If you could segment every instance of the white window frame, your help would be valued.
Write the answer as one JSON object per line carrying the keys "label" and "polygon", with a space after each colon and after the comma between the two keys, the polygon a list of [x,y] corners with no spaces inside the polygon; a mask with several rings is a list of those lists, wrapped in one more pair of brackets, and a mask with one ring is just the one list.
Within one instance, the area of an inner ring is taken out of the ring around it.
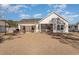
{"label": "white window frame", "polygon": [[[61,28],[62,24],[58,24],[57,26],[57,30],[63,30],[64,30],[64,26],[63,24],[63,29],[61,29],[62,27]],[[59,25],[59,29],[58,28]]]}

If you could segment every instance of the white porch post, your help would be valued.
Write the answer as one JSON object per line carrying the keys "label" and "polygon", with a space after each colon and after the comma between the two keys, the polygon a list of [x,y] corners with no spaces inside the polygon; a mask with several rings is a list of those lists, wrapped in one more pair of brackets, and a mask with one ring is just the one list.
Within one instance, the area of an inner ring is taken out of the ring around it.
{"label": "white porch post", "polygon": [[57,18],[55,19],[56,21],[56,33],[57,31]]}
{"label": "white porch post", "polygon": [[53,22],[54,22],[53,25],[53,32],[57,32],[57,19],[55,18]]}
{"label": "white porch post", "polygon": [[36,32],[38,32],[39,31],[38,26],[38,24],[36,24]]}
{"label": "white porch post", "polygon": [[65,24],[65,28],[64,32],[67,33],[68,33],[69,27],[68,29],[68,24]]}
{"label": "white porch post", "polygon": [[79,30],[79,23],[77,26],[77,30]]}
{"label": "white porch post", "polygon": [[20,24],[18,24],[18,29],[20,29]]}
{"label": "white porch post", "polygon": [[41,24],[39,24],[39,29],[41,33]]}

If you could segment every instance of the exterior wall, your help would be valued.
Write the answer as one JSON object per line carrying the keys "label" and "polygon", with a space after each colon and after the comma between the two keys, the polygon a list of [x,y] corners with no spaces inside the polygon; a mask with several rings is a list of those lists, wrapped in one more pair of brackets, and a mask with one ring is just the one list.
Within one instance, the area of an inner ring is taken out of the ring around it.
{"label": "exterior wall", "polygon": [[[59,32],[68,33],[68,24],[66,24],[63,22],[59,20],[55,19],[54,19],[52,23],[48,23],[51,24],[53,24],[52,28],[53,26],[53,31],[51,32]],[[57,30],[57,25],[64,25],[64,30]]]}
{"label": "exterior wall", "polygon": [[41,32],[41,24],[39,24],[39,32]]}
{"label": "exterior wall", "polygon": [[53,14],[44,19],[39,22],[41,24],[47,24],[51,23],[51,19],[59,17],[57,15]]}
{"label": "exterior wall", "polygon": [[[61,32],[68,33],[68,21],[67,23],[64,19],[53,13],[53,14],[48,16],[48,17],[45,18],[38,22],[40,23],[36,24],[18,24],[18,28],[21,29],[21,26],[35,26],[36,28],[35,27],[35,32],[41,32],[42,28],[41,29],[41,24],[53,24],[52,27],[53,27],[53,31],[51,32]],[[64,25],[64,30],[57,30],[57,25]]]}
{"label": "exterior wall", "polygon": [[[61,32],[68,33],[68,22],[67,22],[62,18],[53,13],[53,14],[50,15],[46,18],[40,21],[39,24],[53,24],[53,32]],[[63,31],[61,30],[57,30],[57,25],[62,25],[63,23],[64,27],[64,30]],[[59,18],[59,19],[58,20],[58,18]]]}
{"label": "exterior wall", "polygon": [[75,25],[71,25],[69,26],[69,30],[70,32],[75,31],[79,31],[79,25],[77,24]]}
{"label": "exterior wall", "polygon": [[38,26],[40,25],[36,24],[18,24],[18,27],[21,31],[21,26],[26,26],[26,27],[30,26],[28,27],[35,26],[35,28],[34,32],[39,32]]}
{"label": "exterior wall", "polygon": [[[54,22],[52,23],[53,24],[52,27],[53,27],[53,31],[52,32],[64,32],[65,33],[68,32],[68,24],[65,24],[63,22],[59,23],[57,22],[58,20],[54,20]],[[41,24],[20,24],[20,25],[18,25],[18,28],[21,29],[21,26],[33,26],[34,25],[35,26],[35,32],[41,32],[42,29],[41,27]],[[57,25],[64,25],[64,30],[63,31],[62,30],[57,30]],[[51,23],[50,23],[51,24]]]}
{"label": "exterior wall", "polygon": [[79,30],[79,24],[77,24],[77,30]]}
{"label": "exterior wall", "polygon": [[75,27],[75,25],[69,25],[69,31],[71,32],[75,30],[76,30]]}
{"label": "exterior wall", "polygon": [[66,24],[65,23],[65,27],[64,32],[66,33],[70,32],[69,31],[68,32],[69,28],[68,26],[70,25]]}
{"label": "exterior wall", "polygon": [[36,28],[35,32],[39,32],[39,27],[38,29],[39,25],[37,24],[36,23]]}
{"label": "exterior wall", "polygon": [[52,20],[53,28],[53,32],[57,32],[57,20],[55,18]]}

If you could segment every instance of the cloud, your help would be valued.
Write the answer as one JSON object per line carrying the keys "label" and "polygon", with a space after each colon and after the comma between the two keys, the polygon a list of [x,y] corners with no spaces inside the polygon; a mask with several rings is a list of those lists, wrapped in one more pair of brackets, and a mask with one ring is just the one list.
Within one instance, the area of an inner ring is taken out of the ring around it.
{"label": "cloud", "polygon": [[40,13],[38,14],[36,14],[32,17],[37,18],[42,18],[44,16]]}
{"label": "cloud", "polygon": [[19,5],[13,5],[15,6],[8,4],[1,4],[0,7],[4,10],[8,11],[9,12],[15,12],[15,13],[20,11],[21,8],[27,8],[29,7],[25,5],[21,5],[17,4]]}
{"label": "cloud", "polygon": [[31,8],[32,7],[38,6],[38,4],[31,4]]}
{"label": "cloud", "polygon": [[51,10],[47,10],[48,13],[52,11]]}
{"label": "cloud", "polygon": [[[66,10],[67,6],[66,4],[48,4],[48,6],[50,9],[51,10],[58,13],[64,12]],[[48,9],[48,11],[49,11],[49,10]]]}
{"label": "cloud", "polygon": [[75,20],[75,18],[79,17],[79,15],[78,14],[74,14],[74,12],[71,12],[67,11],[67,5],[65,4],[58,4],[53,6],[54,10],[53,8],[54,12],[58,12],[57,13],[62,15],[66,20],[70,22]]}
{"label": "cloud", "polygon": [[71,18],[75,18],[79,16],[79,15],[69,15],[65,17]]}
{"label": "cloud", "polygon": [[26,14],[20,14],[20,18],[22,19],[26,19],[30,18],[30,15]]}
{"label": "cloud", "polygon": [[54,10],[54,12],[56,12],[60,14],[65,12],[67,7],[67,5],[63,4],[58,4],[53,6]]}
{"label": "cloud", "polygon": [[65,9],[67,6],[64,4],[56,4],[58,5],[54,5],[54,8],[58,9],[57,8],[61,9]]}
{"label": "cloud", "polygon": [[0,4],[0,8],[5,9],[11,6],[8,4]]}
{"label": "cloud", "polygon": [[70,13],[68,14],[64,14],[63,16],[68,22],[72,22],[73,20],[73,23],[78,16],[79,18],[79,15],[78,14],[74,14]]}
{"label": "cloud", "polygon": [[48,7],[51,8],[53,7],[53,4],[48,4]]}
{"label": "cloud", "polygon": [[73,15],[70,17],[78,17],[79,15]]}
{"label": "cloud", "polygon": [[[59,14],[64,14],[66,11],[67,7],[67,5],[65,4],[53,4],[55,5],[51,4],[48,4],[49,8],[50,9],[46,11],[48,12],[52,12],[51,11],[55,12]],[[67,14],[68,13],[66,13],[66,14]]]}
{"label": "cloud", "polygon": [[24,8],[29,8],[27,6],[23,5],[18,5],[14,6],[11,6],[9,9],[9,11],[13,12],[17,12],[22,11],[19,9]]}

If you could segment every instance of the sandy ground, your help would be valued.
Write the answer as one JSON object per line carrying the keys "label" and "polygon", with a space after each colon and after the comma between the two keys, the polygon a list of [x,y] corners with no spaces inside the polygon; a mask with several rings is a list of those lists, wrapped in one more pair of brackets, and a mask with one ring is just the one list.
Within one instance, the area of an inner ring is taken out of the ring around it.
{"label": "sandy ground", "polygon": [[71,54],[79,54],[79,49],[74,47],[70,44],[65,44],[58,40],[59,39],[52,38],[52,36],[45,33],[27,33],[25,34],[21,34],[14,36],[11,40],[7,40],[1,43],[0,44],[0,54],[3,55],[63,55],[66,54],[64,55]]}

